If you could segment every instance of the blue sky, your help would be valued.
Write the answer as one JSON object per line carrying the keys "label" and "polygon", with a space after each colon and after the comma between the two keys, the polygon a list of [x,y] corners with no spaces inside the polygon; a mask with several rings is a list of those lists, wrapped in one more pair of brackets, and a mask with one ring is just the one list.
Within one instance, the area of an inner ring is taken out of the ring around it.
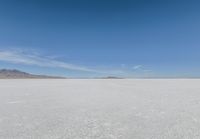
{"label": "blue sky", "polygon": [[0,0],[0,68],[15,68],[29,72],[39,74],[43,74],[58,75],[70,77],[89,77],[112,76],[135,77],[200,77],[200,18],[200,2],[193,0]]}

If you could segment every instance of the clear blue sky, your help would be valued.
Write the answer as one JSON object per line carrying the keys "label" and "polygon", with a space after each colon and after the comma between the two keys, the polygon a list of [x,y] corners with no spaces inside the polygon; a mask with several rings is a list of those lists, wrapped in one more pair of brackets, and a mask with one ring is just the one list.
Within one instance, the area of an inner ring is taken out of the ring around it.
{"label": "clear blue sky", "polygon": [[136,77],[158,77],[162,76],[175,77],[200,77],[200,2],[192,0],[0,0],[0,68],[15,68],[29,72],[74,77],[83,77],[106,76],[111,75],[115,76]]}

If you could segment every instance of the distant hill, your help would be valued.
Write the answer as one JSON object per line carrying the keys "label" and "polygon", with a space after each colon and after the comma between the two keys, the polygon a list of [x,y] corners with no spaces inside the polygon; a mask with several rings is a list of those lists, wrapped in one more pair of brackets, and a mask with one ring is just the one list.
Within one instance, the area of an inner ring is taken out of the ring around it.
{"label": "distant hill", "polygon": [[24,72],[19,70],[13,69],[0,69],[0,79],[30,79],[28,78],[33,79],[64,79],[64,77],[51,76],[43,75],[36,75]]}
{"label": "distant hill", "polygon": [[124,79],[121,77],[112,76],[108,76],[106,77],[102,77],[102,79]]}

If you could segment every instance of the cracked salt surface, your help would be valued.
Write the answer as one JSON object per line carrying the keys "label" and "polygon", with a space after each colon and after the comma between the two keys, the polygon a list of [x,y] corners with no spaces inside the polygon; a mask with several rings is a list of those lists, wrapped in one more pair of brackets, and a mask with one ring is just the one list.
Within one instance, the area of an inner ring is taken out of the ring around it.
{"label": "cracked salt surface", "polygon": [[0,80],[0,139],[148,139],[200,139],[200,80],[196,79],[168,79],[130,80],[126,79],[120,80],[63,80],[39,80],[35,79],[31,80]]}

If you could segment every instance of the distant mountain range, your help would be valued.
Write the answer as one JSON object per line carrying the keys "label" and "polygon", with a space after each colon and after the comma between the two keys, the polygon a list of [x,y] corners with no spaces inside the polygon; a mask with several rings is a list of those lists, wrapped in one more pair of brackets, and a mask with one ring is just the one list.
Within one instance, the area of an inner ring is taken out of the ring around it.
{"label": "distant mountain range", "polygon": [[55,76],[41,75],[36,75],[24,72],[19,70],[13,69],[0,69],[0,79],[30,79],[28,78],[33,79],[64,79],[64,77]]}
{"label": "distant mountain range", "polygon": [[[38,75],[32,74],[25,72],[15,69],[0,69],[0,79],[67,79],[64,77],[55,76],[43,75]],[[108,77],[94,78],[95,79],[123,79],[123,78],[112,76],[106,76]]]}

